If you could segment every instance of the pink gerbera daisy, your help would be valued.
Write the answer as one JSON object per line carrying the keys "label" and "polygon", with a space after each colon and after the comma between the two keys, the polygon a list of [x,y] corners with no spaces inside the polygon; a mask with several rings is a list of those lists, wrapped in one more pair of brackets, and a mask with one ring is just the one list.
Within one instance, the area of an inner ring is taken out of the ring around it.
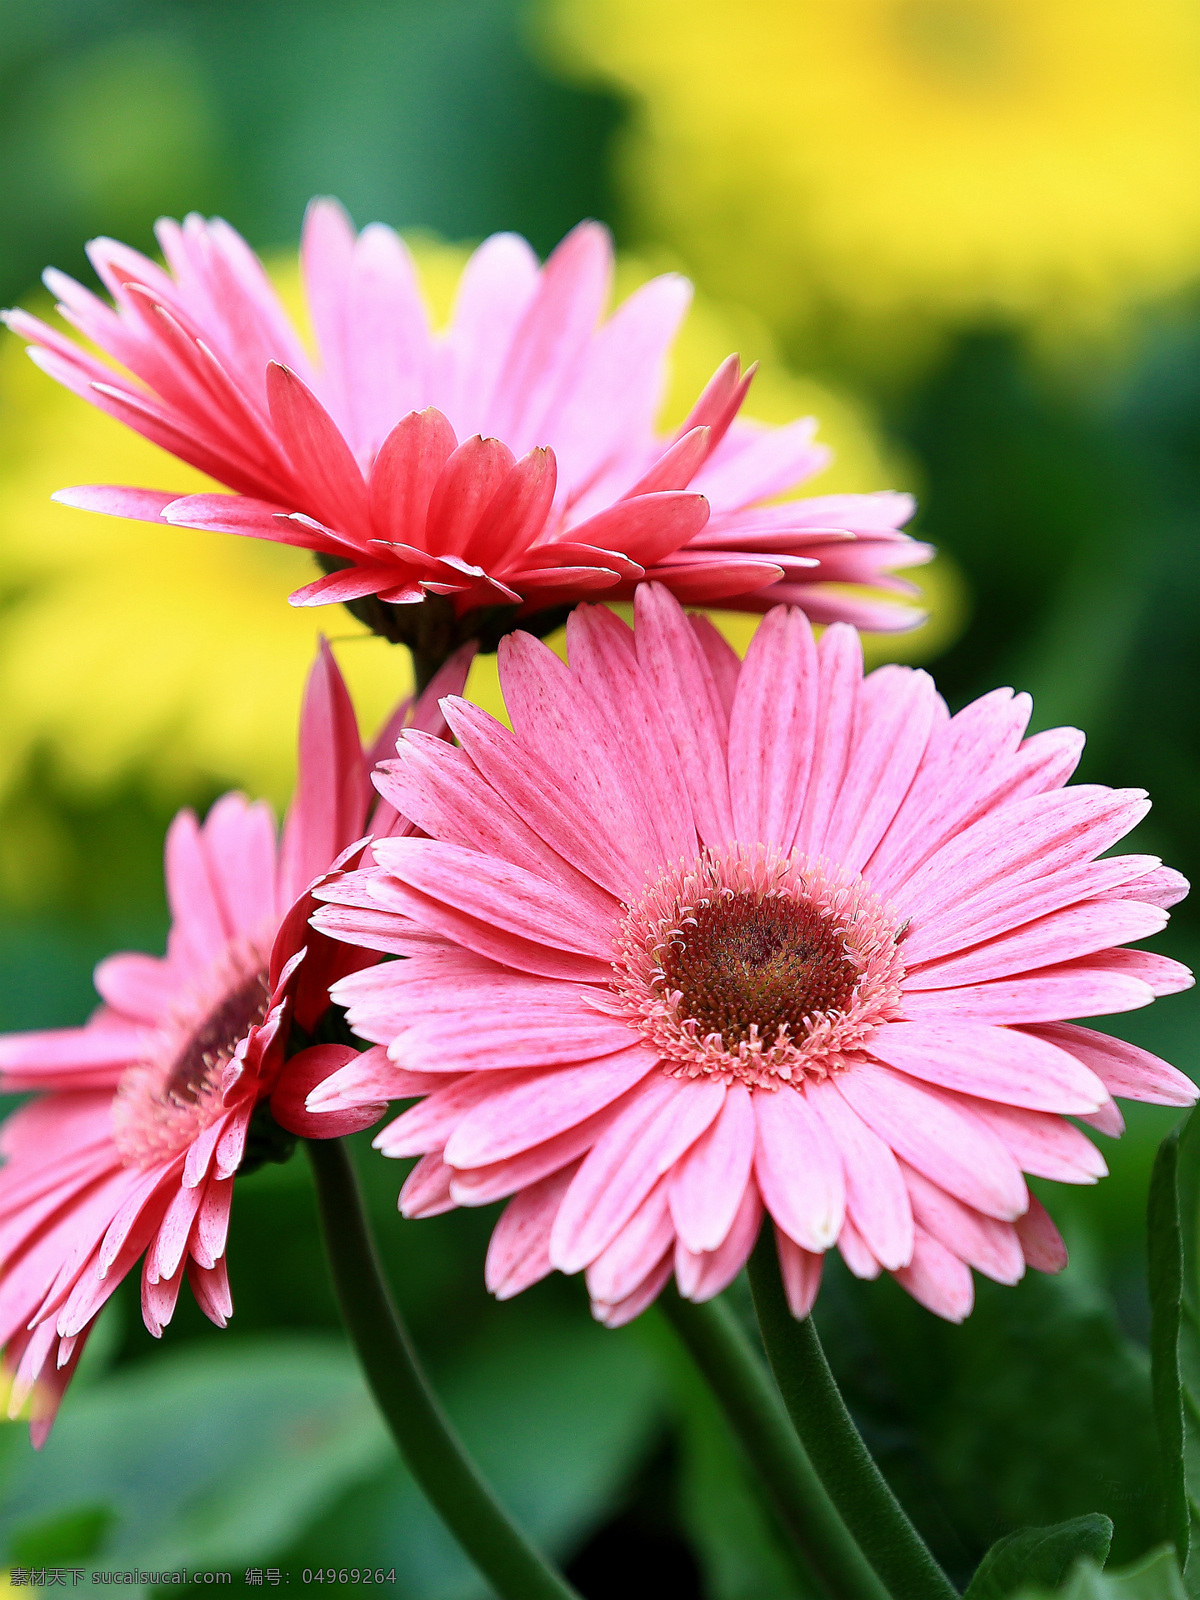
{"label": "pink gerbera daisy", "polygon": [[635,631],[597,606],[576,610],[569,625],[570,668],[528,635],[501,644],[500,669],[513,732],[459,699],[442,702],[460,749],[408,732],[374,777],[379,790],[430,836],[380,842],[375,865],[321,889],[315,923],[329,934],[409,957],[346,976],[333,990],[357,1033],[388,1048],[333,1075],[308,1100],[312,1111],[351,1107],[364,1097],[423,1096],[376,1138],[386,1156],[421,1156],[400,1197],[408,1216],[513,1197],[494,1231],[486,1268],[489,1287],[507,1297],[551,1271],[585,1271],[596,1315],[614,1326],[639,1313],[674,1273],[681,1294],[702,1301],[735,1277],[769,1214],[793,1313],[808,1313],[831,1245],[862,1278],[888,1270],[929,1309],[957,1321],[972,1308],[972,1267],[1004,1283],[1066,1261],[1060,1238],[1023,1174],[1088,1183],[1106,1171],[1100,1152],[1068,1116],[1117,1135],[1123,1123],[1110,1095],[1185,1106],[1197,1098],[1189,1080],[1143,1050],[1062,1019],[1138,1007],[1192,982],[1178,962],[1123,945],[1159,932],[1187,883],[1151,855],[1103,856],[1148,810],[1144,792],[1068,783],[1083,741],[1069,728],[1023,738],[1030,700],[997,690],[951,717],[927,674],[891,665],[864,677],[857,633],[839,624],[815,640],[803,613],[779,607],[762,622],[744,662],[657,585],[638,589]]}
{"label": "pink gerbera daisy", "polygon": [[[326,646],[309,679],[302,716],[298,789],[278,846],[270,810],[235,793],[218,800],[201,827],[190,810],[176,816],[166,840],[165,877],[172,920],[165,959],[127,952],[101,961],[94,980],[104,1003],[84,1027],[0,1037],[0,1090],[38,1092],[0,1131],[0,1335],[14,1416],[32,1392],[32,1435],[41,1444],[100,1310],[143,1253],[141,1296],[145,1324],[157,1337],[173,1314],[185,1271],[200,1308],[221,1327],[233,1309],[224,1258],[234,1175],[283,1124],[294,1133],[341,1134],[375,1121],[368,1105],[342,1119],[312,1119],[302,1109],[306,1091],[357,1052],[345,1045],[315,1045],[285,1062],[289,1040],[310,1033],[329,1006],[329,983],[375,956],[330,941],[308,927],[312,887],[358,859],[368,822],[371,754],[364,754],[346,688]],[[463,686],[467,661],[450,661],[412,716],[411,726],[445,732],[433,695]],[[370,824],[381,833],[408,829],[387,801],[378,801]],[[401,707],[381,736],[389,747],[410,708]],[[274,1119],[255,1115],[269,1098]]]}
{"label": "pink gerbera daisy", "polygon": [[733,356],[720,367],[676,435],[656,433],[667,354],[691,295],[686,279],[668,274],[642,286],[605,320],[613,267],[610,235],[594,222],[577,226],[542,267],[524,240],[505,233],[485,241],[466,265],[449,327],[432,332],[407,248],[391,229],[374,224],[358,236],[337,204],[319,200],[308,211],[300,255],[318,355],[310,359],[253,252],[223,220],[160,221],[157,232],[168,270],[113,240],[94,240],[88,251],[113,307],[55,270],[45,275],[63,317],[125,370],[119,372],[24,311],[7,313],[9,326],[32,342],[32,357],[58,381],[236,492],[238,498],[94,486],[63,491],[59,499],[103,512],[279,540],[313,550],[327,574],[294,593],[294,604],[353,603],[372,595],[401,611],[370,613],[379,630],[413,643],[423,623],[404,609],[431,596],[455,638],[486,627],[480,608],[546,612],[602,589],[619,598],[648,572],[685,601],[762,611],[781,601],[799,604],[817,621],[845,618],[876,629],[910,626],[920,618],[909,606],[854,595],[844,584],[906,591],[892,570],[926,560],[930,551],[898,531],[913,510],[906,494],[838,495],[773,503],[827,463],[811,419],[772,428],[738,419],[750,378]]}

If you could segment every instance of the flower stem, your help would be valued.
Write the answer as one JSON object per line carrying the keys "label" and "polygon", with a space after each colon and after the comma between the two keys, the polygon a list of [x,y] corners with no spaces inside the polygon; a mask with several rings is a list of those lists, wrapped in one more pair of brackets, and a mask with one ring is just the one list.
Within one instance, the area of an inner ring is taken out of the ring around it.
{"label": "flower stem", "polygon": [[957,1593],[916,1530],[877,1467],[848,1412],[827,1361],[811,1315],[797,1322],[790,1312],[780,1276],[772,1230],[764,1229],[749,1262],[749,1276],[756,1314],[770,1366],[798,1435],[804,1441],[823,1483],[870,1562],[883,1579],[896,1600],[955,1600]]}
{"label": "flower stem", "polygon": [[782,1524],[798,1551],[807,1570],[833,1600],[889,1600],[888,1592],[859,1547],[822,1484],[805,1449],[792,1428],[764,1366],[727,1305],[721,1299],[694,1305],[668,1289],[660,1298],[659,1305],[719,1399],[729,1423],[758,1472]]}
{"label": "flower stem", "polygon": [[348,1150],[341,1139],[306,1142],[314,1176],[326,1252],[343,1319],[377,1403],[405,1461],[429,1501],[496,1592],[506,1600],[581,1600],[577,1592],[543,1557],[509,1517],[480,1476],[430,1386],[411,1339],[386,1285]]}

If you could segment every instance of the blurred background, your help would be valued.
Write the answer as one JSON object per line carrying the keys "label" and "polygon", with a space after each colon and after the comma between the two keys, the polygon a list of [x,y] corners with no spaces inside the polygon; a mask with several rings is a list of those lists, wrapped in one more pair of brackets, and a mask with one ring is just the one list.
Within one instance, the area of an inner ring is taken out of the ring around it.
{"label": "blurred background", "polygon": [[[872,652],[929,665],[953,708],[1001,683],[1034,692],[1034,727],[1074,722],[1088,732],[1084,779],[1148,787],[1156,804],[1136,843],[1196,877],[1200,851],[1200,12],[1179,0],[545,0],[1,0],[0,32],[0,301],[44,307],[38,273],[50,262],[90,281],[82,245],[102,231],[149,250],[156,215],[219,211],[244,232],[294,294],[293,249],[307,198],[335,193],[361,225],[378,218],[407,230],[439,304],[467,245],[498,228],[522,231],[543,254],[583,215],[610,223],[627,280],[681,266],[700,288],[675,372],[678,413],[731,348],[765,363],[748,410],[774,421],[814,411],[840,457],[818,489],[911,488],[921,500],[917,531],[944,552],[924,582],[931,623]],[[308,575],[301,552],[84,516],[48,504],[53,488],[93,480],[189,487],[188,475],[51,385],[5,334],[0,349],[0,1028],[80,1023],[92,1008],[91,967],[113,947],[162,949],[161,839],[172,812],[235,785],[287,801],[297,702],[319,624],[328,629],[369,724],[405,687],[398,658],[339,613],[290,612],[283,596]],[[239,1182],[229,1257],[237,1317],[220,1335],[185,1301],[160,1347],[145,1333],[131,1284],[107,1312],[48,1446],[36,1459],[20,1426],[0,1426],[0,1560],[30,1566],[184,1565],[234,1569],[237,1588],[331,1567],[396,1570],[395,1593],[413,1600],[468,1600],[482,1592],[393,1459],[339,1335],[302,1160]],[[1135,1107],[1101,1186],[1046,1196],[1073,1249],[1065,1277],[980,1292],[964,1328],[943,1326],[887,1283],[860,1285],[831,1263],[817,1321],[860,1424],[929,1540],[960,1579],[1005,1530],[1100,1510],[1116,1521],[1115,1558],[1130,1559],[1161,1538],[1148,1388],[1143,1227],[1149,1167],[1174,1114]],[[766,1600],[805,1592],[710,1403],[654,1312],[616,1335],[591,1326],[579,1285],[554,1279],[505,1307],[488,1302],[480,1279],[490,1211],[401,1224],[393,1202],[404,1172],[363,1150],[361,1164],[394,1281],[453,1413],[505,1497],[590,1596],[641,1593]],[[1197,1001],[1185,994],[1105,1025],[1200,1074]],[[1200,947],[1200,910],[1182,906],[1160,946],[1187,961]],[[495,702],[486,662],[471,692]]]}

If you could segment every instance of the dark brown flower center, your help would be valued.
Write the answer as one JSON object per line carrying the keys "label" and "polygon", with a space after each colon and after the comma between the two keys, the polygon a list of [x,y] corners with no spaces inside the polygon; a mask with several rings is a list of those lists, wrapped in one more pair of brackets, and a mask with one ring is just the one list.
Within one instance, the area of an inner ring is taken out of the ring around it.
{"label": "dark brown flower center", "polygon": [[749,1039],[752,1025],[763,1043],[773,1044],[782,1026],[794,1040],[802,1037],[815,1013],[843,1010],[851,1000],[859,973],[836,922],[807,900],[739,893],[697,907],[660,960],[666,989],[681,991],[678,1016],[695,1021],[700,1035],[720,1034],[727,1051]]}
{"label": "dark brown flower center", "polygon": [[246,979],[241,986],[225,997],[193,1032],[187,1044],[172,1064],[162,1088],[162,1098],[180,1105],[195,1105],[205,1089],[214,1083],[217,1075],[231,1057],[239,1042],[266,1017],[270,998],[266,973],[258,972]]}

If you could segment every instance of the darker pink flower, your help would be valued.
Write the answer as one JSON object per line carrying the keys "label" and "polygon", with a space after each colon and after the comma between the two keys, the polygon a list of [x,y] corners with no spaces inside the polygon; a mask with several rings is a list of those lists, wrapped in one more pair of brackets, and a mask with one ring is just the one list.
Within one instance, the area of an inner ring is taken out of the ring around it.
{"label": "darker pink flower", "polygon": [[[0,1341],[12,1383],[10,1415],[31,1395],[34,1443],[44,1438],[97,1314],[139,1258],[144,1256],[141,1295],[145,1322],[156,1336],[171,1318],[185,1272],[201,1310],[222,1327],[232,1309],[224,1256],[234,1177],[264,1135],[254,1113],[269,1097],[276,1119],[294,1132],[331,1136],[369,1125],[385,1107],[358,1107],[344,1119],[314,1119],[302,1110],[305,1093],[357,1052],[345,1045],[315,1045],[284,1062],[291,1031],[312,1029],[329,1006],[328,985],[376,957],[329,940],[308,926],[314,888],[360,858],[372,794],[367,775],[375,752],[364,753],[346,688],[326,646],[309,679],[302,716],[298,789],[279,843],[269,809],[234,792],[216,803],[201,827],[190,810],[177,815],[166,840],[165,875],[172,920],[165,959],[131,953],[111,956],[96,969],[96,986],[105,1003],[84,1027],[0,1037],[0,1088],[37,1093],[0,1129]],[[410,724],[444,732],[435,695],[463,686],[467,661],[461,656],[447,665]],[[376,803],[369,825],[381,833],[409,828],[385,799]],[[401,706],[381,737],[388,749],[408,712]]]}
{"label": "darker pink flower", "polygon": [[[669,274],[644,285],[606,319],[613,258],[608,232],[591,222],[575,228],[542,267],[521,238],[495,235],[467,263],[449,328],[432,332],[406,247],[390,229],[374,224],[358,236],[336,204],[321,200],[308,210],[301,259],[318,356],[308,356],[252,251],[224,221],[159,222],[158,233],[168,270],[112,240],[94,240],[89,253],[113,307],[56,271],[46,275],[63,317],[124,370],[116,370],[26,312],[7,313],[9,326],[32,342],[32,357],[58,381],[228,487],[239,497],[97,486],[63,491],[60,499],[100,511],[277,540],[312,549],[328,573],[292,595],[296,605],[377,597],[399,608],[439,595],[455,619],[490,606],[543,612],[600,591],[622,598],[648,573],[685,601],[762,611],[779,602],[800,604],[816,622],[844,618],[875,629],[910,626],[920,618],[910,607],[860,595],[845,585],[908,592],[893,570],[928,559],[929,550],[898,531],[913,510],[906,494],[834,495],[776,503],[827,461],[811,419],[771,428],[738,418],[750,378],[733,356],[718,370],[677,435],[656,433],[667,354],[691,294],[686,280]],[[405,639],[417,623],[399,614],[383,630]]]}
{"label": "darker pink flower", "polygon": [[513,1196],[493,1235],[486,1276],[496,1294],[511,1295],[553,1269],[585,1272],[597,1317],[614,1325],[638,1314],[674,1272],[681,1294],[704,1300],[731,1282],[769,1215],[793,1312],[809,1310],[831,1245],[862,1278],[887,1270],[937,1314],[959,1320],[972,1308],[972,1267],[1004,1283],[1064,1264],[1062,1243],[1023,1175],[1091,1183],[1106,1171],[1101,1153],[1068,1116],[1115,1136],[1123,1126],[1111,1095],[1184,1106],[1197,1098],[1188,1079],[1144,1051],[1063,1019],[1134,1008],[1192,983],[1186,967],[1125,944],[1158,933],[1187,883],[1151,855],[1104,855],[1148,810],[1144,793],[1068,783],[1083,741],[1069,728],[1023,738],[1030,700],[998,690],[951,717],[926,673],[888,665],[864,678],[857,634],[837,624],[816,643],[802,613],[780,607],[762,622],[743,665],[703,619],[688,619],[661,586],[638,589],[636,634],[604,608],[580,608],[569,622],[570,667],[522,633],[501,644],[501,675],[514,732],[459,699],[442,702],[460,749],[409,732],[374,777],[379,790],[429,835],[380,842],[375,865],[318,890],[317,927],[407,958],[348,975],[333,989],[357,1033],[388,1048],[329,1077],[307,1102],[316,1113],[389,1097],[423,1096],[376,1138],[385,1155],[420,1155],[401,1200],[411,1217]]}

